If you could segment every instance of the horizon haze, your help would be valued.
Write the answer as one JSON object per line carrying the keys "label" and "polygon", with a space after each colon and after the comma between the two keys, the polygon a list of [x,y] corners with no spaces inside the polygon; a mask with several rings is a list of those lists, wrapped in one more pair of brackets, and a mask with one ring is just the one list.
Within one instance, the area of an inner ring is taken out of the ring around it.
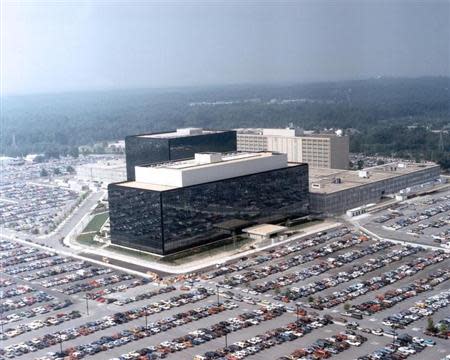
{"label": "horizon haze", "polygon": [[1,7],[1,91],[3,95],[140,88],[186,87],[237,84],[298,83],[388,77],[448,76],[450,72],[450,1],[417,2],[395,1],[360,2],[346,1],[336,4],[330,1],[312,2],[308,1],[275,3],[262,1],[243,4],[235,2],[172,2],[110,1],[52,2],[22,1],[16,2],[5,0]]}

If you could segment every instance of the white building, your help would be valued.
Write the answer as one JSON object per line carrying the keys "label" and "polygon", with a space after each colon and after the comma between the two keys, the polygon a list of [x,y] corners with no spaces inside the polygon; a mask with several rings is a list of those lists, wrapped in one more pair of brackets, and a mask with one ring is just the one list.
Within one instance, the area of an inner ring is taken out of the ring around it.
{"label": "white building", "polygon": [[1,156],[0,159],[0,165],[3,166],[19,165],[23,165],[25,162],[23,158],[19,158],[19,157],[16,158],[4,156]]}
{"label": "white building", "polygon": [[116,182],[120,182],[126,180],[126,169],[125,162],[122,158],[121,160],[115,160],[99,161],[95,163],[91,163],[78,166],[75,169],[77,178],[84,181],[92,182],[96,182],[100,183],[105,186],[111,183]]}
{"label": "white building", "polygon": [[287,154],[288,162],[301,162],[308,163],[311,168],[324,168],[347,169],[349,164],[349,136],[343,136],[341,131],[337,134],[305,134],[302,130],[298,129],[286,128],[288,129],[237,129],[237,147],[238,151],[247,151],[251,152],[266,151],[278,152]]}
{"label": "white building", "polygon": [[135,166],[136,183],[144,183],[158,186],[175,188],[189,186],[257,173],[272,170],[286,168],[288,165],[287,160],[287,156],[283,154],[274,155],[270,152],[263,152],[259,153],[196,153],[194,159],[184,160],[158,164],[153,164],[150,166]]}
{"label": "white building", "polygon": [[125,140],[119,140],[117,141],[108,143],[107,149],[109,152],[116,153],[124,153],[125,151]]}
{"label": "white building", "polygon": [[274,237],[279,235],[289,229],[286,227],[277,225],[269,224],[260,224],[247,228],[243,229],[243,232],[248,234],[248,236],[252,239],[259,241],[267,240]]}

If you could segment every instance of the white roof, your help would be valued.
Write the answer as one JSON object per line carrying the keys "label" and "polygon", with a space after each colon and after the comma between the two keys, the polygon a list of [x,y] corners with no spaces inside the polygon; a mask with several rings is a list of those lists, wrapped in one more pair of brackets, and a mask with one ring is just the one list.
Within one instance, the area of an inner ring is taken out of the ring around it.
{"label": "white roof", "polygon": [[288,166],[286,154],[276,154],[269,152],[263,152],[259,153],[206,153],[196,154],[194,159],[142,166],[135,166],[135,176],[136,182],[173,187],[179,187],[188,186],[242,176],[278,169],[285,168]]}
{"label": "white roof", "polygon": [[[209,165],[213,164],[217,164],[221,162],[234,162],[245,159],[265,157],[272,155],[272,153],[268,152],[262,153],[258,153],[240,152],[238,153],[196,153],[193,159],[182,160],[178,161],[172,161],[164,163],[154,164],[150,164],[146,167],[160,168],[175,169],[185,169],[193,167],[200,167]],[[204,155],[219,155],[220,159],[219,161],[202,161],[201,159]]]}
{"label": "white roof", "polygon": [[175,130],[177,131],[169,132],[159,133],[143,135],[139,135],[139,137],[154,138],[158,138],[162,139],[167,138],[174,138],[192,136],[209,134],[223,132],[221,131],[209,130],[205,130],[201,128],[183,128],[179,129]]}
{"label": "white roof", "polygon": [[264,236],[269,236],[277,233],[282,232],[288,229],[287,227],[277,225],[269,224],[261,224],[259,225],[258,225],[243,229],[242,231],[250,234]]}

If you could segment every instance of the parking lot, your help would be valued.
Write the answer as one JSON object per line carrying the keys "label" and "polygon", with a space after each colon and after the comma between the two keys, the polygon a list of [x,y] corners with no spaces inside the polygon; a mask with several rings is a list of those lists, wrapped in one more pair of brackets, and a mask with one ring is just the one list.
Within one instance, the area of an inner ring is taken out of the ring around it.
{"label": "parking lot", "polygon": [[0,209],[1,213],[0,224],[2,228],[22,234],[38,236],[44,236],[53,232],[82,201],[87,194],[88,188],[77,183],[74,169],[79,165],[92,163],[104,159],[110,159],[106,154],[97,156],[63,157],[59,159],[49,159],[42,163],[26,162],[20,165],[11,165],[5,164],[2,168],[2,175],[0,179]]}
{"label": "parking lot", "polygon": [[449,255],[442,250],[429,250],[391,242],[375,240],[351,228],[342,227],[325,233],[320,233],[242,258],[203,273],[165,278],[158,283],[104,266],[46,251],[7,240],[0,240],[2,312],[1,358],[36,359],[171,359],[318,359],[325,358],[346,359],[420,359],[426,356],[431,360],[443,359],[449,352],[448,340],[427,331],[429,316],[437,323],[448,317],[450,264]]}
{"label": "parking lot", "polygon": [[450,249],[450,189],[421,197],[411,199],[399,204],[394,205],[387,209],[367,216],[359,221],[368,229],[384,237],[389,237],[395,239]]}

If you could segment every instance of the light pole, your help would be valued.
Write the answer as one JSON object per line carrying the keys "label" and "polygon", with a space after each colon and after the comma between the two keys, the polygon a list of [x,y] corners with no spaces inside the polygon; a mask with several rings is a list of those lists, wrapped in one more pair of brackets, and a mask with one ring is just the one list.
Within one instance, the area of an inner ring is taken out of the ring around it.
{"label": "light pole", "polygon": [[62,338],[61,333],[59,333],[59,337],[60,351],[61,355],[63,353],[62,342]]}
{"label": "light pole", "polygon": [[145,307],[145,314],[144,312],[145,320],[145,328],[146,332],[148,328],[148,322],[147,318],[148,314],[148,309],[149,308]]}
{"label": "light pole", "polygon": [[300,305],[296,304],[296,315],[297,323],[299,320],[299,306]]}
{"label": "light pole", "polygon": [[3,328],[3,310],[2,308],[2,312],[0,316],[2,316],[0,318],[0,322],[2,329],[2,337],[3,335],[3,331],[4,333]]}
{"label": "light pole", "polygon": [[219,285],[216,285],[217,299],[217,306],[221,305],[220,304],[219,293]]}
{"label": "light pole", "polygon": [[89,311],[88,298],[88,294],[86,291],[85,295],[86,305],[86,312],[89,317]]}
{"label": "light pole", "polygon": [[391,327],[393,331],[393,345],[395,343],[396,337],[397,334],[394,326]]}
{"label": "light pole", "polygon": [[[1,332],[3,336],[4,331],[3,316],[3,307],[1,310],[0,318]],[[0,306],[4,306],[2,305],[0,305]]]}
{"label": "light pole", "polygon": [[225,347],[228,347],[227,334],[226,332],[225,335]]}

